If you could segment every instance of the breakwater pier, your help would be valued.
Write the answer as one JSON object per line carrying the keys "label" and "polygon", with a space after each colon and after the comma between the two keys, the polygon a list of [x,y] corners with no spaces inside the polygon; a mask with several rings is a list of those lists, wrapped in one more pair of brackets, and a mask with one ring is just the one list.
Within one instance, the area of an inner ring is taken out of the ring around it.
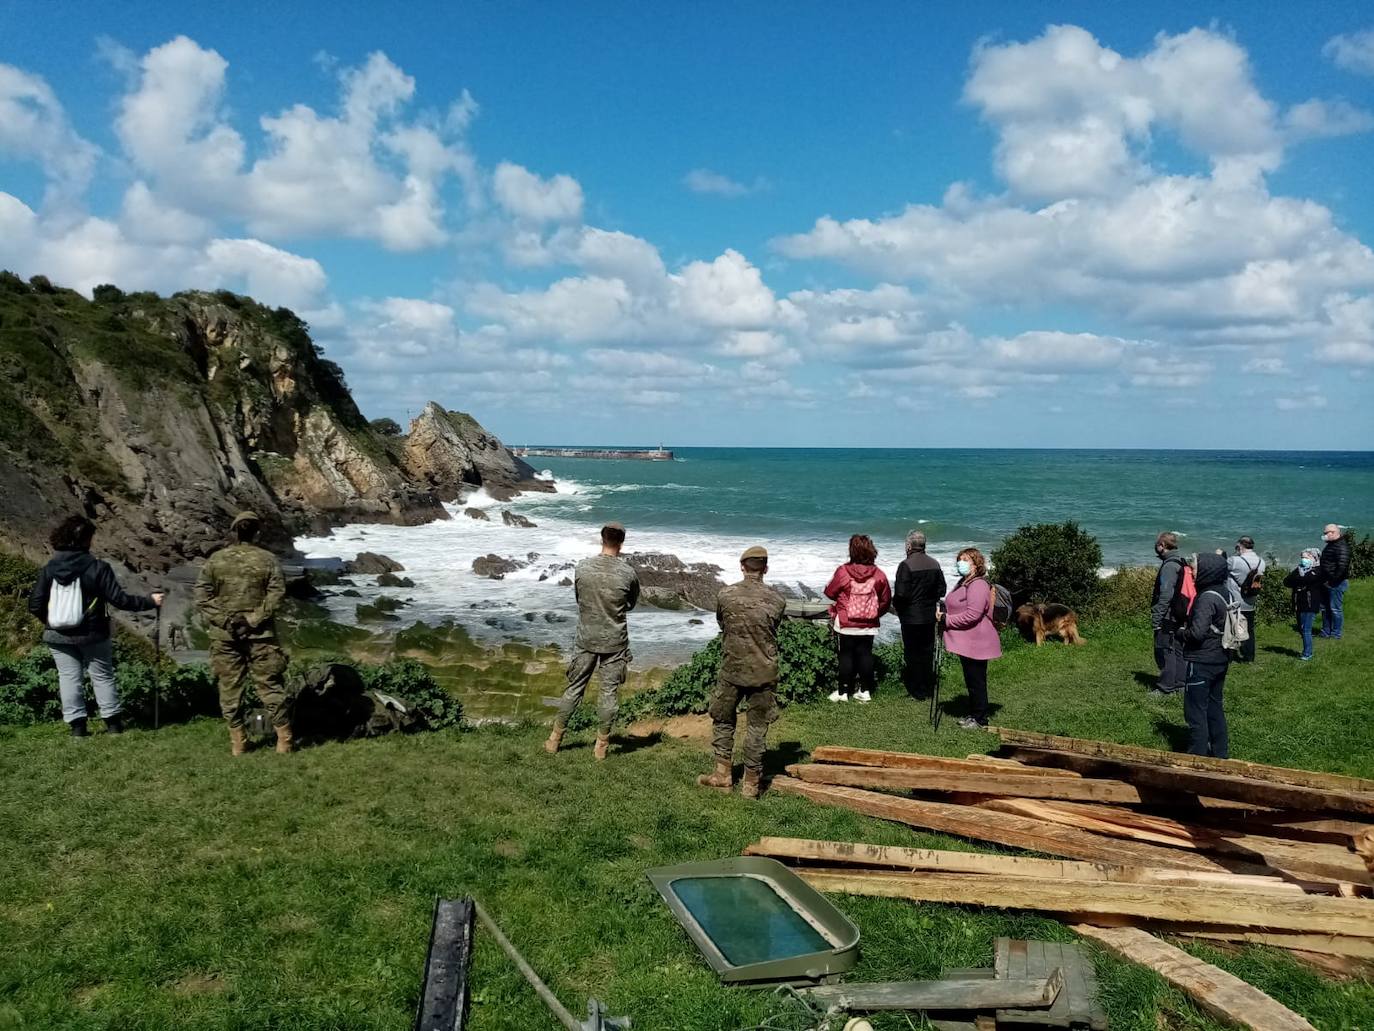
{"label": "breakwater pier", "polygon": [[674,457],[673,451],[660,447],[651,449],[613,449],[557,447],[512,447],[512,452],[518,457],[584,458],[595,459],[618,459],[660,461],[672,461]]}

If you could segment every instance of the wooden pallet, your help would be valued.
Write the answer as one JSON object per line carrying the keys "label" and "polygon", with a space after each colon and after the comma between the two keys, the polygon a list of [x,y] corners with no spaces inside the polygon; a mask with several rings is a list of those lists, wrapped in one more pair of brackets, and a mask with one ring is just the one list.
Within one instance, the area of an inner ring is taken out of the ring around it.
{"label": "wooden pallet", "polygon": [[[995,1019],[997,1028],[1033,1027],[1057,1027],[1103,1031],[1108,1027],[1107,1015],[1099,999],[1095,970],[1088,954],[1076,944],[998,938],[995,942],[994,969],[954,969],[942,971],[941,979],[1029,978],[1050,976],[1036,971],[1063,970],[1064,984],[1053,1004],[1047,1009],[1000,1009],[977,1016],[988,1026],[988,1020]],[[961,1031],[979,1026],[964,1016],[961,1020],[952,1014],[931,1014],[933,1024],[941,1031]]]}

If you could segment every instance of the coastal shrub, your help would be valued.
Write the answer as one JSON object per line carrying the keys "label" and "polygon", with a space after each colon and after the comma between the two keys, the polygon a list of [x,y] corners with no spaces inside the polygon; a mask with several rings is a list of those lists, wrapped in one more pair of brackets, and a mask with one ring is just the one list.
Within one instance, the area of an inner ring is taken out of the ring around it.
{"label": "coastal shrub", "polygon": [[1059,524],[1037,524],[1022,526],[993,550],[990,559],[995,580],[1010,590],[1016,603],[1059,603],[1084,611],[1088,610],[1100,586],[1098,571],[1102,563],[1101,549],[1095,538],[1081,529],[1075,521]]}
{"label": "coastal shrub", "polygon": [[47,648],[35,648],[21,656],[0,657],[0,724],[23,725],[62,718],[57,683],[57,672]]}
{"label": "coastal shrub", "polygon": [[390,661],[381,665],[357,667],[367,688],[397,697],[419,710],[431,728],[461,727],[463,712],[462,702],[437,682],[427,666],[415,659],[405,658]]}
{"label": "coastal shrub", "polygon": [[122,290],[112,284],[100,284],[93,289],[92,298],[97,303],[117,303],[123,300],[125,296]]}
{"label": "coastal shrub", "polygon": [[17,555],[0,552],[0,654],[6,653],[17,654],[25,652],[39,641],[42,629],[41,625],[29,615],[26,601],[38,574],[38,567]]}
{"label": "coastal shrub", "polygon": [[1374,576],[1374,541],[1368,533],[1361,539],[1357,539],[1355,533],[1352,529],[1347,529],[1344,536],[1351,549],[1351,559],[1350,574],[1351,578],[1362,578]]}
{"label": "coastal shrub", "polygon": [[402,429],[400,425],[394,419],[384,417],[372,420],[369,424],[372,430],[380,435],[388,437],[393,437],[401,435]]}
{"label": "coastal shrub", "polygon": [[1092,604],[1086,612],[1092,619],[1114,621],[1148,621],[1154,582],[1158,568],[1149,566],[1123,567],[1103,579],[1095,592]]}

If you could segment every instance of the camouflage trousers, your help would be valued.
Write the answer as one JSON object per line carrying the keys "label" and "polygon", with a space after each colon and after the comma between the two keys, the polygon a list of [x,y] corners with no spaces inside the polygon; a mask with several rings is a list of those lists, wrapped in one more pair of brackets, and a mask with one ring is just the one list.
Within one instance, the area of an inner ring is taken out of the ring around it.
{"label": "camouflage trousers", "polygon": [[228,641],[211,640],[210,645],[210,667],[218,682],[221,712],[232,728],[244,726],[244,705],[246,690],[250,680],[262,705],[268,710],[274,726],[285,726],[290,724],[290,713],[285,681],[287,658],[276,640]]}
{"label": "camouflage trousers", "polygon": [[580,650],[575,653],[567,669],[568,686],[561,698],[555,722],[558,727],[565,726],[578,706],[595,671],[600,666],[601,691],[598,706],[599,730],[603,736],[609,734],[618,711],[618,691],[625,681],[631,655],[628,649],[611,653],[598,653]]}
{"label": "camouflage trousers", "polygon": [[744,764],[746,772],[761,772],[768,728],[778,717],[774,683],[756,686],[741,686],[718,680],[708,710],[713,722],[713,747],[716,760],[723,763],[733,763],[734,744],[738,706],[742,698],[748,703],[744,744]]}

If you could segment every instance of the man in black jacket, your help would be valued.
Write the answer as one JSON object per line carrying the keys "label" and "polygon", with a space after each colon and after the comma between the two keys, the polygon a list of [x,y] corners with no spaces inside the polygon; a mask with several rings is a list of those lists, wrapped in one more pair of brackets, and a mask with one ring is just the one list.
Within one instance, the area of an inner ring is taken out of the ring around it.
{"label": "man in black jacket", "polygon": [[1323,533],[1324,546],[1320,558],[1320,568],[1327,592],[1323,610],[1322,626],[1319,636],[1326,638],[1341,638],[1343,629],[1343,599],[1348,586],[1351,551],[1349,542],[1345,539],[1339,525],[1333,523],[1326,526]]}
{"label": "man in black jacket", "polygon": [[1197,755],[1229,759],[1229,734],[1224,709],[1223,693],[1230,657],[1222,644],[1229,601],[1226,584],[1229,573],[1227,560],[1222,554],[1200,554],[1197,559],[1196,580],[1197,596],[1192,605],[1184,631],[1184,658],[1187,663],[1184,706],[1190,737],[1189,753]]}
{"label": "man in black jacket", "polygon": [[926,554],[926,536],[922,531],[913,530],[906,537],[907,556],[895,572],[892,607],[899,619],[903,636],[904,659],[903,681],[909,694],[917,698],[927,696],[934,687],[934,639],[937,604],[946,592],[946,584],[942,569],[938,562]]}

